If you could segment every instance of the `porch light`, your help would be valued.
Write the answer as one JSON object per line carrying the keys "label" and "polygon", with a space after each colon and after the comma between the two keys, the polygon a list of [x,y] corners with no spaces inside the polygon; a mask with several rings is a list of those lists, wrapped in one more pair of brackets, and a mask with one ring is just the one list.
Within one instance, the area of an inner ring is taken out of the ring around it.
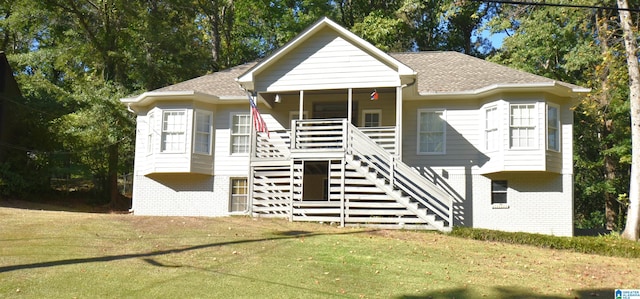
{"label": "porch light", "polygon": [[278,94],[276,94],[275,97],[275,103],[280,103],[281,101],[280,95]]}
{"label": "porch light", "polygon": [[376,89],[373,89],[375,90],[371,93],[370,98],[371,101],[378,100],[379,96],[379,95]]}

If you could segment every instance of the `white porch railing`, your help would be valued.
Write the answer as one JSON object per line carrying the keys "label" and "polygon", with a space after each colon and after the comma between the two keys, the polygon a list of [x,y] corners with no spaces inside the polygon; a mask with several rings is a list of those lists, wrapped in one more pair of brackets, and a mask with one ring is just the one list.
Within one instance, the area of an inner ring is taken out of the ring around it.
{"label": "white porch railing", "polygon": [[285,160],[289,159],[290,153],[290,131],[286,130],[279,130],[275,131],[270,131],[269,136],[265,133],[257,133],[256,135],[255,152],[253,157],[264,160]]}
{"label": "white porch railing", "polygon": [[[269,138],[266,133],[256,133],[255,153],[252,157],[262,160],[285,160],[289,159],[291,150],[308,150],[312,151],[319,150],[323,151],[340,150],[344,150],[345,146],[346,126],[346,119],[337,119],[315,120],[292,120],[293,138],[290,130],[278,130],[270,131]],[[395,127],[370,127],[366,128],[359,128],[364,134],[392,155],[396,154]]]}
{"label": "white porch railing", "polygon": [[410,167],[387,152],[380,147],[357,128],[348,123],[347,155],[356,157],[365,163],[392,186],[408,195],[441,219],[447,222],[449,227],[453,227],[453,198],[433,182],[428,180],[414,169]]}

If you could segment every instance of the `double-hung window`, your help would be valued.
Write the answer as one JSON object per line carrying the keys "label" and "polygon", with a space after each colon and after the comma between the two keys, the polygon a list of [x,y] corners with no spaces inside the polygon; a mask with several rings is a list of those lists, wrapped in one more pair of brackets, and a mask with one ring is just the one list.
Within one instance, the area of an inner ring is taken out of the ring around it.
{"label": "double-hung window", "polygon": [[501,145],[498,130],[499,118],[498,111],[496,106],[492,106],[485,109],[485,149],[488,151],[494,151],[499,149]]}
{"label": "double-hung window", "polygon": [[232,117],[231,140],[231,154],[247,153],[249,152],[250,142],[250,114],[233,114]]}
{"label": "double-hung window", "polygon": [[536,115],[536,104],[512,104],[510,107],[510,148],[524,148],[528,149],[537,148],[536,141],[536,124],[537,120]]}
{"label": "double-hung window", "polygon": [[161,152],[167,152],[179,153],[185,151],[186,135],[186,110],[168,110],[163,112],[162,130],[161,141]]}
{"label": "double-hung window", "polygon": [[507,202],[508,184],[506,180],[495,180],[491,181],[491,203],[495,205],[496,204],[507,204]]}
{"label": "double-hung window", "polygon": [[379,109],[373,109],[369,110],[363,110],[362,114],[363,116],[363,127],[380,127],[381,125],[381,115],[382,111]]}
{"label": "double-hung window", "polygon": [[418,110],[418,137],[417,144],[418,142],[417,154],[444,154],[446,150],[446,129],[445,110]]}
{"label": "double-hung window", "polygon": [[211,112],[196,110],[195,115],[195,124],[194,149],[194,153],[210,155],[211,153],[212,122],[213,117]]}
{"label": "double-hung window", "polygon": [[231,195],[229,209],[230,212],[244,212],[248,210],[248,186],[246,178],[235,178],[231,180]]}
{"label": "double-hung window", "polygon": [[548,105],[547,110],[547,149],[549,150],[560,151],[560,127],[559,108],[556,106]]}

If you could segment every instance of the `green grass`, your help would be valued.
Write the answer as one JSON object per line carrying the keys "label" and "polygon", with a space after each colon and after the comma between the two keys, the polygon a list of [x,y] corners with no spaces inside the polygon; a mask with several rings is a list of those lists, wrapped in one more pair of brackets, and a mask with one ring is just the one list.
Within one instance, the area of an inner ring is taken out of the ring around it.
{"label": "green grass", "polygon": [[603,256],[492,241],[478,241],[430,232],[392,231],[342,228],[310,223],[293,223],[280,219],[169,217],[147,217],[127,215],[41,211],[0,207],[0,298],[332,298],[564,298],[600,296],[611,299],[615,288],[640,288],[640,270],[636,259]]}

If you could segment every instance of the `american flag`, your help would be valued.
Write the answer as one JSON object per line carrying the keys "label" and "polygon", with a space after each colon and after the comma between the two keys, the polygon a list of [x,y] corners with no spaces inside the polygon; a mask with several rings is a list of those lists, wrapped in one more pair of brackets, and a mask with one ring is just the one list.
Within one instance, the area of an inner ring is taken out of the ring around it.
{"label": "american flag", "polygon": [[262,132],[266,133],[268,137],[270,137],[268,129],[264,120],[259,112],[257,108],[256,102],[254,100],[253,96],[249,93],[248,92],[248,96],[251,107],[251,110],[254,128],[255,128],[256,132]]}

